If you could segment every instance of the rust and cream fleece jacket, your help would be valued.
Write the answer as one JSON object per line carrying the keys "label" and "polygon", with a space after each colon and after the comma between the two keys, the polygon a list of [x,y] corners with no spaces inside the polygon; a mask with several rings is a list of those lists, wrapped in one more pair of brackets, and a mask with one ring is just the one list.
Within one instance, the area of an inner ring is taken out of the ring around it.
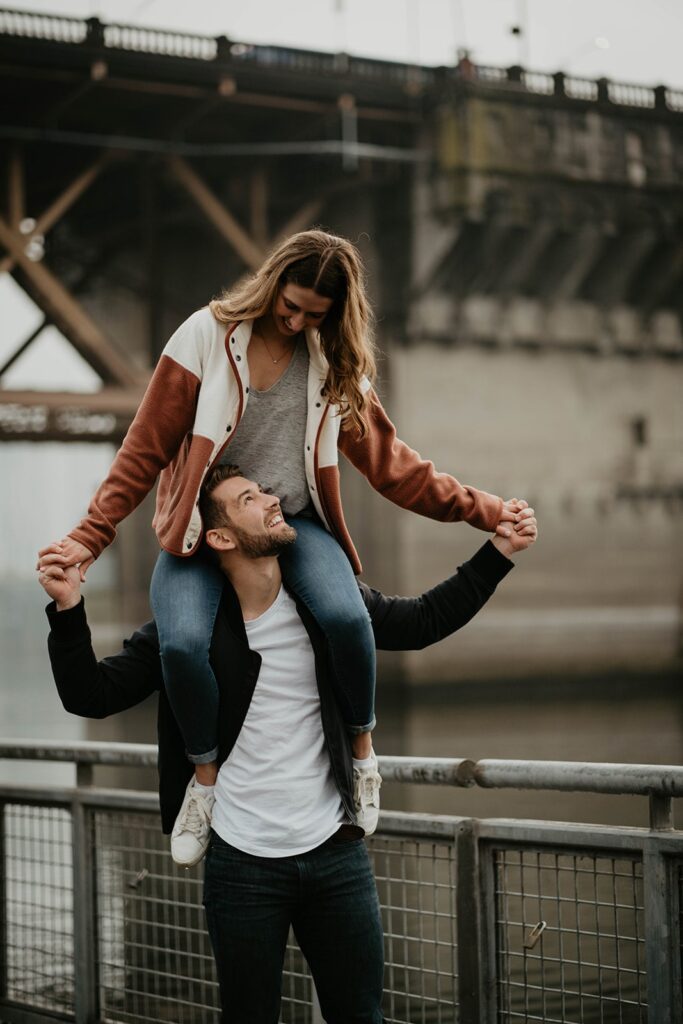
{"label": "rust and cream fleece jacket", "polygon": [[[251,335],[252,321],[226,327],[215,320],[208,307],[195,312],[175,332],[164,349],[139,408],[107,476],[94,495],[87,514],[69,536],[85,545],[96,557],[113,541],[117,525],[141,502],[159,479],[153,525],[162,548],[177,556],[190,556],[198,549],[203,531],[198,505],[200,489],[209,470],[217,462],[237,430],[249,397],[249,373],[247,351]],[[309,352],[308,407],[304,460],[311,500],[323,523],[343,547],[356,573],[362,569],[343,517],[337,453],[341,451],[379,493],[401,507],[440,521],[464,520],[477,528],[493,531],[501,515],[502,499],[459,483],[453,476],[436,472],[435,467],[399,439],[374,390],[369,393],[369,430],[362,440],[355,429],[343,430],[337,408],[329,404],[322,393],[328,370],[316,329],[305,332]]]}

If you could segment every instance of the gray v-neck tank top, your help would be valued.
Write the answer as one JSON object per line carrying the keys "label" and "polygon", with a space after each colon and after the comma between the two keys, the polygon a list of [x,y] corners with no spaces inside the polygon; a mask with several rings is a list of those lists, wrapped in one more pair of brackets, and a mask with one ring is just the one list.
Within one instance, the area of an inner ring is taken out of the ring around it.
{"label": "gray v-neck tank top", "polygon": [[304,452],[307,415],[307,389],[309,357],[306,341],[302,338],[297,341],[295,352],[281,377],[266,392],[250,388],[247,404],[235,434],[221,456],[220,462],[237,464],[244,475],[260,484],[263,488],[279,497],[283,511],[289,515],[296,515],[311,503],[305,473]]}

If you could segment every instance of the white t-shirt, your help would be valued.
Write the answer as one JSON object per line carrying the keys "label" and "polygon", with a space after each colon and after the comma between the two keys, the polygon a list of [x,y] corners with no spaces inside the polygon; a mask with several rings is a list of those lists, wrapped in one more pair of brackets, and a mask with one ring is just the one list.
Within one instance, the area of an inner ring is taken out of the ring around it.
{"label": "white t-shirt", "polygon": [[336,832],[345,817],[341,798],[333,779],[329,756],[325,748],[312,645],[292,599],[282,587],[274,603],[257,619],[244,622],[250,647],[262,656],[262,665],[248,712],[233,749],[219,771],[216,784],[212,826],[221,838],[245,853],[274,858],[299,854],[318,846]]}

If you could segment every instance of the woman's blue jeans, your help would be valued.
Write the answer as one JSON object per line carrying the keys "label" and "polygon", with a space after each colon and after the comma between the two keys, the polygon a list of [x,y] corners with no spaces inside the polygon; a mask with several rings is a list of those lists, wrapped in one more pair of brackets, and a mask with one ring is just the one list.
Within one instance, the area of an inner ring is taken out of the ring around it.
{"label": "woman's blue jeans", "polygon": [[[190,558],[180,558],[161,551],[151,581],[151,603],[158,630],[164,679],[168,697],[185,742],[188,759],[197,764],[212,762],[217,757],[218,689],[209,660],[210,642],[224,583],[224,576],[205,548]],[[297,541],[279,555],[283,576],[289,588],[306,604],[327,637],[333,669],[335,693],[343,719],[352,734],[374,729],[375,645],[370,619],[346,554],[315,517],[297,515],[286,520],[297,530]]]}
{"label": "woman's blue jeans", "polygon": [[223,1010],[221,1021],[237,1024],[277,1024],[280,1016],[283,965],[290,926],[310,967],[325,1021],[329,1024],[382,1024],[383,938],[377,890],[364,841],[337,843],[332,840],[304,854],[282,858],[262,858],[241,852],[213,833],[205,864],[204,899],[208,928],[216,963]]}

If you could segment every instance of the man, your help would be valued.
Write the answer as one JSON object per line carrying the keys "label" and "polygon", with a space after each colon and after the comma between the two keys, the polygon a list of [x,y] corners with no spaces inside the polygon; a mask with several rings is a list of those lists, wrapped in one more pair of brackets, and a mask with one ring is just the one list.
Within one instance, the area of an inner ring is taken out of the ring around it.
{"label": "man", "polygon": [[[207,545],[214,551],[227,580],[212,640],[211,659],[220,691],[219,764],[211,841],[206,859],[204,901],[220,986],[224,1021],[234,1024],[276,1024],[279,1017],[282,966],[290,924],[310,967],[327,1024],[381,1024],[383,945],[378,899],[362,831],[355,823],[350,744],[331,689],[329,658],[324,635],[304,605],[282,587],[277,553],[296,536],[280,515],[279,500],[240,475],[237,467],[221,466],[211,474],[201,500]],[[148,622],[126,644],[123,651],[98,663],[92,650],[76,567],[64,570],[47,559],[40,567],[40,582],[55,602],[46,609],[51,625],[49,647],[54,676],[66,710],[98,719],[137,704],[158,689],[160,796],[163,830],[171,831],[194,767],[185,759],[182,739],[164,694],[155,625]],[[378,648],[419,649],[452,633],[474,616],[512,566],[509,556],[533,544],[537,531],[533,510],[525,509],[516,528],[487,542],[456,574],[418,598],[389,598],[359,583],[372,623]]]}

